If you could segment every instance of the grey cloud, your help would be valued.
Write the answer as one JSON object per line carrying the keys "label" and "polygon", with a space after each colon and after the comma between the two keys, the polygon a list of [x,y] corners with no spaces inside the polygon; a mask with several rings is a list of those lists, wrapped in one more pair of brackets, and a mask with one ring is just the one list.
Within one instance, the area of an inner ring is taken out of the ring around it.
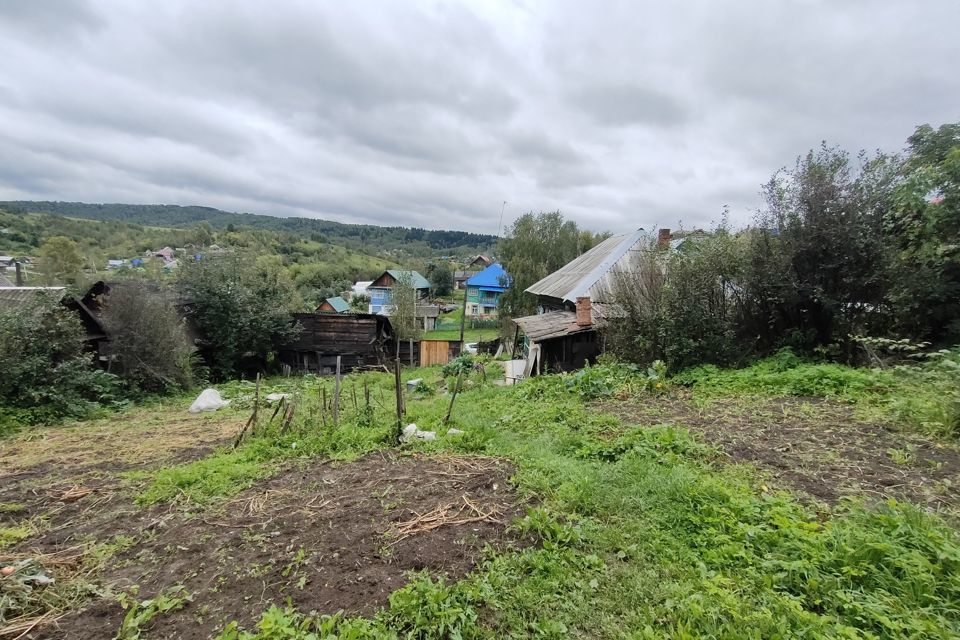
{"label": "grey cloud", "polygon": [[550,3],[316,3],[294,0],[273,3],[171,0],[157,4],[99,0],[88,2],[5,2],[0,9],[0,197],[203,204],[241,211],[496,232],[501,202],[508,201],[507,219],[529,210],[560,210],[587,227],[619,231],[639,226],[705,226],[728,204],[734,223],[745,223],[759,203],[759,186],[772,172],[824,139],[847,147],[898,150],[917,123],[956,120],[960,94],[953,67],[960,45],[935,33],[943,25],[960,23],[960,5],[950,0],[911,4],[885,0],[717,3],[707,0],[649,5],[613,0],[598,7],[573,0]]}
{"label": "grey cloud", "polygon": [[686,109],[677,99],[657,89],[625,84],[615,85],[588,85],[577,90],[571,95],[572,101],[600,125],[617,125],[622,126],[633,125],[676,126],[684,123],[688,117]]}

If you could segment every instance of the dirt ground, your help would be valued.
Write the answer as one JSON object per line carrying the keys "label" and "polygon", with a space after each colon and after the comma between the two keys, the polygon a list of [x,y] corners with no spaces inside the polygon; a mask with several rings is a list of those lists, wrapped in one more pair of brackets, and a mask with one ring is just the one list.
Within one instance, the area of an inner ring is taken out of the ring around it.
{"label": "dirt ground", "polygon": [[707,401],[695,400],[689,391],[681,390],[653,400],[603,403],[602,408],[620,416],[625,423],[638,425],[673,424],[685,427],[720,449],[734,462],[750,463],[768,472],[776,482],[825,502],[834,503],[844,496],[857,495],[903,498],[953,517],[960,515],[960,451],[956,446],[896,430],[893,425],[867,422],[857,418],[853,406],[820,398],[718,398]]}
{"label": "dirt ground", "polygon": [[506,524],[521,512],[508,481],[512,469],[499,459],[471,456],[427,456],[377,453],[351,463],[315,463],[290,468],[219,505],[193,510],[165,505],[143,508],[134,504],[139,485],[122,475],[122,471],[158,467],[201,457],[235,434],[239,422],[229,416],[173,417],[169,415],[130,421],[127,430],[105,422],[88,424],[93,430],[50,429],[0,445],[0,504],[19,505],[16,511],[0,512],[0,526],[31,521],[35,527],[32,537],[0,553],[2,563],[36,557],[55,578],[88,585],[88,594],[69,603],[86,602],[83,611],[54,612],[22,638],[100,639],[114,637],[125,614],[115,595],[126,591],[142,601],[179,584],[193,597],[180,611],[164,613],[145,629],[144,638],[207,638],[233,619],[249,626],[271,602],[283,606],[288,600],[302,611],[370,613],[387,602],[388,595],[407,581],[409,572],[424,569],[458,578],[475,566],[486,544],[507,545]]}

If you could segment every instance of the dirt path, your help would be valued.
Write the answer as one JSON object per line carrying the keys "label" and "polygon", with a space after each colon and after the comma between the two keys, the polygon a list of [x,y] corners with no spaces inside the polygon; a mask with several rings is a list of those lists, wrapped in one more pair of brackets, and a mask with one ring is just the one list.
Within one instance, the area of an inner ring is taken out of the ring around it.
{"label": "dirt path", "polygon": [[906,498],[929,509],[943,512],[952,517],[960,516],[960,450],[954,445],[895,430],[891,425],[864,422],[856,417],[852,406],[819,398],[717,398],[707,402],[694,400],[689,392],[681,390],[660,398],[641,401],[603,403],[602,408],[618,415],[628,424],[647,425],[668,423],[686,427],[709,443],[716,445],[734,462],[749,462],[765,470],[785,485],[831,504],[846,495]]}

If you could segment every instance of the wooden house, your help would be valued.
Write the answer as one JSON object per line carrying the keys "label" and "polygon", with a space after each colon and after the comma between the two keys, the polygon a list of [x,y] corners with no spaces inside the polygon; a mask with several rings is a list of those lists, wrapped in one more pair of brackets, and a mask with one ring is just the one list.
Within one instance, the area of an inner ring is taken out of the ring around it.
{"label": "wooden house", "polygon": [[327,298],[321,302],[316,311],[320,313],[339,313],[341,314],[350,312],[350,304],[340,296],[335,297]]}
{"label": "wooden house", "polygon": [[335,371],[337,355],[341,357],[341,371],[378,367],[393,358],[395,346],[392,341],[393,334],[390,322],[386,316],[374,314],[300,313],[293,316],[303,329],[296,339],[280,348],[278,355],[280,362],[298,371],[328,374]]}
{"label": "wooden house", "polygon": [[466,304],[465,311],[467,316],[484,317],[496,316],[500,296],[510,287],[510,277],[499,263],[494,263],[466,281]]}
{"label": "wooden house", "polygon": [[429,281],[416,271],[386,270],[367,287],[367,292],[370,297],[369,313],[389,315],[392,300],[393,290],[399,280],[405,277],[411,280],[418,299],[426,298],[429,293],[430,285]]}
{"label": "wooden house", "polygon": [[[577,369],[594,360],[602,352],[598,326],[614,307],[613,292],[617,273],[634,268],[643,252],[650,250],[654,241],[642,228],[632,233],[610,237],[558,270],[524,290],[535,295],[538,303],[538,314],[514,319],[518,334],[523,331],[527,360],[527,375],[543,371],[568,371]],[[670,230],[663,230],[668,244]]]}

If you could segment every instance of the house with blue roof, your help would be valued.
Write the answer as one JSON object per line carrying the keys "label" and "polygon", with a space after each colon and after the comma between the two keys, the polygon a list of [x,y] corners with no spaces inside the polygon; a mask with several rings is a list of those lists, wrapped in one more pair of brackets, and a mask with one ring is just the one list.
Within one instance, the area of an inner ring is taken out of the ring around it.
{"label": "house with blue roof", "polygon": [[510,287],[511,279],[500,263],[493,263],[466,281],[466,316],[496,316],[500,296]]}

